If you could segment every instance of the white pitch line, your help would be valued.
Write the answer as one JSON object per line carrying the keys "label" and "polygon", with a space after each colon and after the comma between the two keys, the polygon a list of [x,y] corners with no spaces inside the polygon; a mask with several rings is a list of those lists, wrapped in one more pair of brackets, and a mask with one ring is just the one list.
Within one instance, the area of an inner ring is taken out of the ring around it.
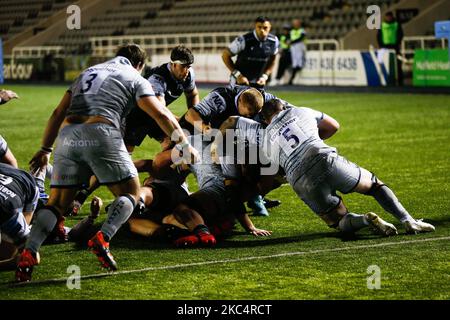
{"label": "white pitch line", "polygon": [[[307,251],[287,252],[278,254],[262,256],[254,256],[232,259],[206,261],[184,264],[180,264],[164,266],[143,268],[144,269],[127,270],[114,272],[110,272],[81,276],[80,279],[88,279],[97,278],[115,275],[119,275],[152,271],[159,270],[166,270],[208,265],[215,264],[220,264],[233,263],[252,260],[259,260],[284,257],[293,256],[331,252],[336,252],[360,249],[383,247],[407,244],[409,244],[446,240],[450,240],[450,236],[445,237],[441,237],[402,241],[381,243],[369,245],[362,245],[337,248],[323,249]],[[18,283],[17,285],[39,284],[52,283],[66,282],[68,278],[56,278],[54,279],[37,280],[32,282]]]}

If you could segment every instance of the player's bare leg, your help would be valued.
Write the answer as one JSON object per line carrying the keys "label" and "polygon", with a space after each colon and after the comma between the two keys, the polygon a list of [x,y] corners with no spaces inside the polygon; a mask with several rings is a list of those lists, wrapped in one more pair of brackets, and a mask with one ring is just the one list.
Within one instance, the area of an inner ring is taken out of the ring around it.
{"label": "player's bare leg", "polygon": [[130,218],[128,221],[129,227],[131,232],[132,232],[145,237],[151,237],[155,235],[161,227],[161,224],[155,222],[148,219],[138,218]]}

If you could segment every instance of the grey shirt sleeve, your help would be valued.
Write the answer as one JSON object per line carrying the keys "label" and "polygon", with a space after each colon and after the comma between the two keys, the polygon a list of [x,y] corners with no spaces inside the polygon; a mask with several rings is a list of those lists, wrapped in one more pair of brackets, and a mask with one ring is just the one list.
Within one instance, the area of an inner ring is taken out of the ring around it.
{"label": "grey shirt sleeve", "polygon": [[326,115],[322,112],[309,108],[303,107],[302,109],[306,110],[310,116],[314,118],[318,124],[323,120]]}
{"label": "grey shirt sleeve", "polygon": [[272,55],[276,55],[279,51],[280,44],[279,41],[278,37],[275,36],[275,45],[274,50],[272,54]]}
{"label": "grey shirt sleeve", "polygon": [[148,80],[151,85],[156,96],[160,96],[164,97],[167,86],[167,85],[164,79],[160,76],[156,74],[152,74],[148,79]]}
{"label": "grey shirt sleeve", "polygon": [[183,91],[186,92],[191,92],[194,90],[196,86],[195,81],[195,73],[193,69],[194,68],[190,68],[189,71],[190,75],[189,76],[189,81],[185,81],[187,82],[183,84]]}
{"label": "grey shirt sleeve", "polygon": [[143,97],[148,96],[155,96],[155,93],[150,82],[141,76],[140,76],[136,78],[136,92],[135,97],[136,101]]}
{"label": "grey shirt sleeve", "polygon": [[243,36],[240,36],[236,38],[235,39],[233,42],[232,41],[228,48],[232,55],[236,55],[238,54],[245,49],[245,40]]}

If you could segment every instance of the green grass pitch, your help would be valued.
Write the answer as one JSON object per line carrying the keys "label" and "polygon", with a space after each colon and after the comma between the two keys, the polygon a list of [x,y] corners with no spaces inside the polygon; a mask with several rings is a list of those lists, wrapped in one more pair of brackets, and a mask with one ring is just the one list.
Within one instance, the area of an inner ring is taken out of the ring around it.
{"label": "green grass pitch", "polygon": [[[284,186],[270,193],[268,197],[282,200],[282,206],[270,210],[270,217],[253,217],[254,225],[274,231],[270,238],[255,238],[244,233],[240,225],[231,237],[213,249],[178,249],[130,236],[125,225],[110,245],[119,265],[119,270],[132,272],[102,277],[81,279],[81,289],[69,290],[65,282],[34,284],[16,287],[7,285],[13,278],[13,272],[0,272],[0,299],[255,299],[450,299],[450,96],[439,95],[275,92],[277,96],[299,106],[308,106],[325,112],[340,121],[341,129],[328,143],[338,148],[341,155],[374,172],[395,191],[400,200],[415,218],[423,218],[436,226],[436,232],[414,236],[406,235],[401,225],[370,198],[355,194],[344,196],[344,200],[351,211],[359,213],[373,211],[398,226],[399,236],[384,238],[361,231],[355,239],[341,239],[338,233],[330,229],[299,200],[289,186]],[[46,121],[64,93],[65,86],[32,86],[12,85],[7,87],[17,92],[21,98],[0,107],[0,134],[4,136],[22,168],[26,168],[30,158],[39,147]],[[79,266],[83,277],[102,273],[95,256],[68,243],[41,247],[42,263],[34,270],[34,281],[68,277],[67,268],[71,265]],[[381,289],[367,289],[368,269],[370,265],[377,265],[381,272]],[[134,158],[151,158],[159,148],[153,141],[146,141],[141,148],[136,149]],[[184,98],[180,98],[171,108],[178,115],[183,113],[185,106]],[[97,193],[107,205],[114,197],[102,187]],[[84,205],[81,217],[68,218],[67,225],[72,225],[87,215],[88,205]],[[202,89],[202,97],[208,92]],[[190,177],[190,186],[195,185]]]}

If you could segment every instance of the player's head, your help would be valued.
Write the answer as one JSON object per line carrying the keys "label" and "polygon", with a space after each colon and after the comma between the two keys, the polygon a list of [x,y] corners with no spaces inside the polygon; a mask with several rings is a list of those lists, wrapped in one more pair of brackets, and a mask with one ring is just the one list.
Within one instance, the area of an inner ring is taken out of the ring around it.
{"label": "player's head", "polygon": [[172,49],[170,57],[171,61],[171,71],[174,77],[179,80],[185,80],[189,73],[189,69],[194,62],[194,57],[190,49],[182,45],[180,45]]}
{"label": "player's head", "polygon": [[260,16],[256,18],[255,23],[255,30],[257,37],[261,40],[265,40],[269,34],[271,30],[271,23],[269,18],[265,16]]}
{"label": "player's head", "polygon": [[282,101],[278,99],[272,99],[266,102],[265,102],[261,110],[260,114],[263,120],[266,124],[270,124],[274,116],[285,109],[285,107]]}
{"label": "player's head", "polygon": [[386,13],[384,17],[384,20],[387,22],[391,22],[395,20],[395,18],[393,12],[389,11],[387,12]]}
{"label": "player's head", "polygon": [[289,34],[289,33],[291,29],[291,25],[289,24],[283,24],[282,29],[282,33],[285,34]]}
{"label": "player's head", "polygon": [[136,44],[126,44],[128,45],[121,46],[117,52],[115,57],[120,56],[127,58],[135,69],[141,72],[145,65],[145,61],[147,56],[146,52],[141,47]]}
{"label": "player's head", "polygon": [[292,27],[295,29],[297,29],[301,27],[302,25],[301,20],[299,19],[295,19],[293,20],[292,21]]}
{"label": "player's head", "polygon": [[249,88],[241,93],[238,99],[237,106],[239,114],[244,117],[251,118],[255,116],[261,109],[263,105],[264,101],[263,97],[260,91],[254,88]]}

